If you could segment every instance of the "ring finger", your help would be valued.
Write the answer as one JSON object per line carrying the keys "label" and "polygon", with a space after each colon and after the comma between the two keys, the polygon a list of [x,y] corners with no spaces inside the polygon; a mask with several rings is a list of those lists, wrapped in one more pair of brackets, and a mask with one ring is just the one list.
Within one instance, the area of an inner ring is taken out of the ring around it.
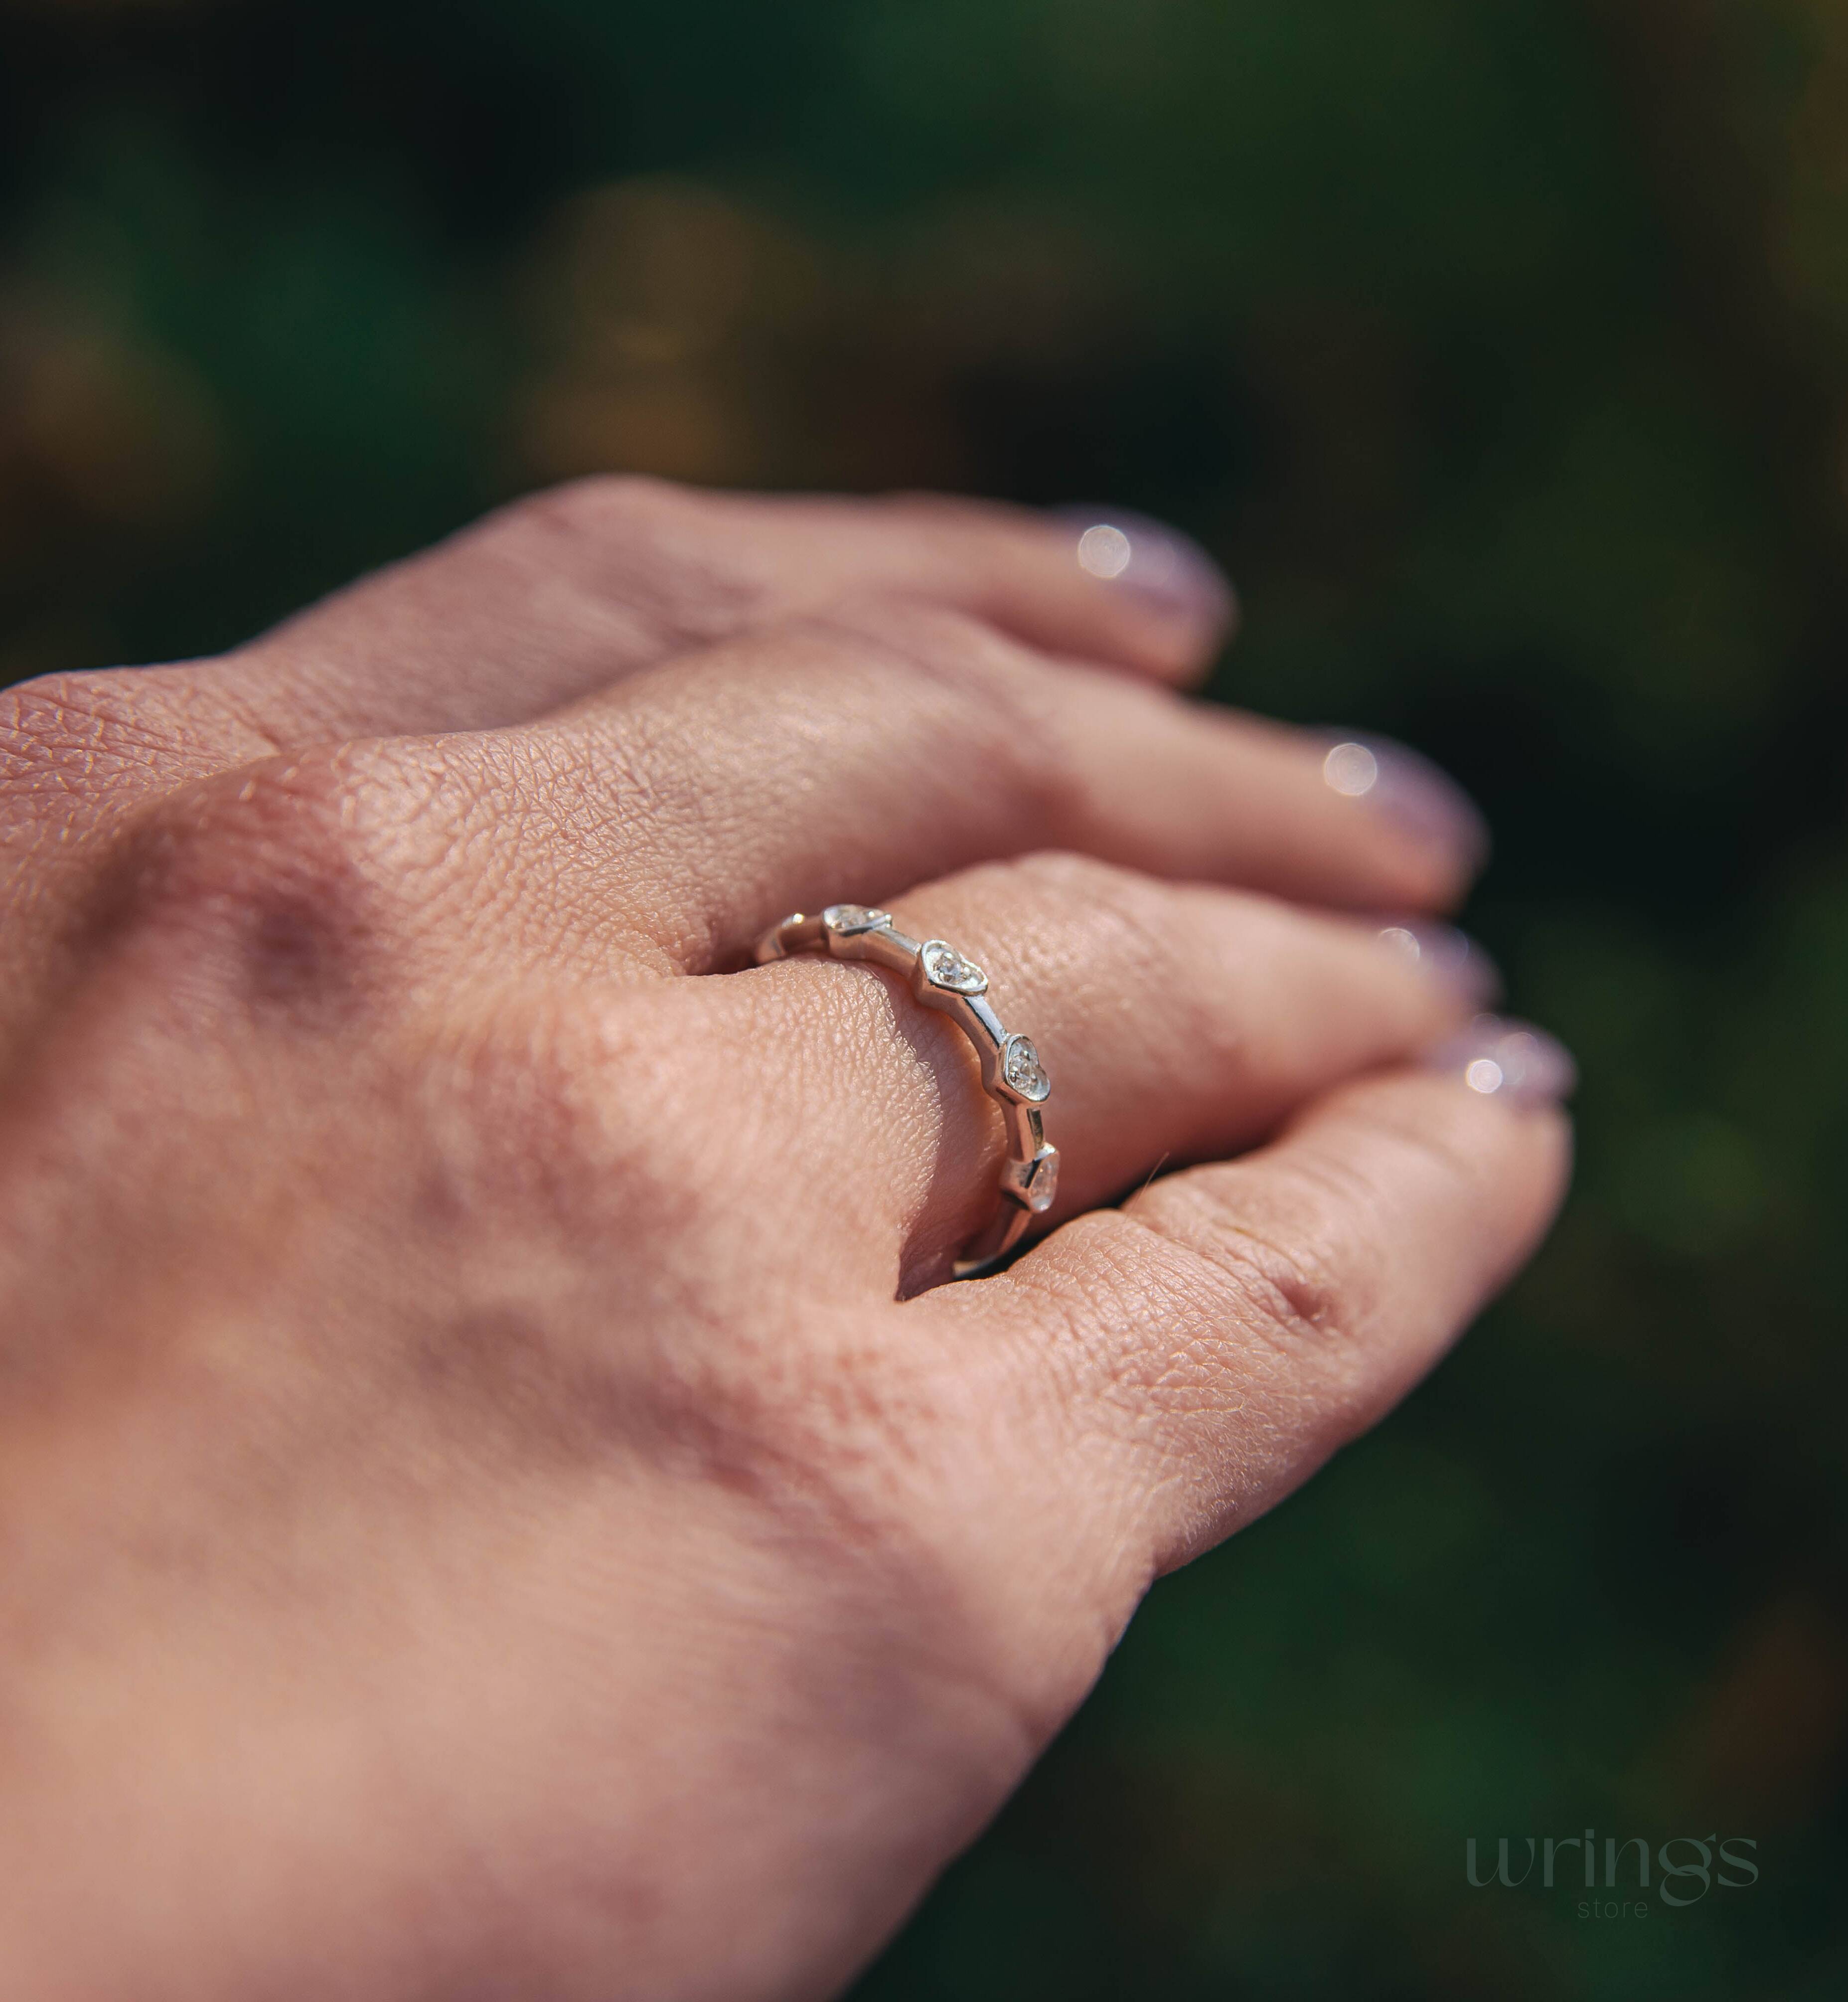
{"label": "ring finger", "polygon": [[[1445,1034],[1484,999],[1485,971],[1452,933],[1372,926],[1301,912],[1260,896],[1154,879],[1076,856],[1051,854],[985,866],[919,889],[893,905],[894,922],[912,937],[946,939],[987,974],[989,1000],[1008,1031],[1029,1034],[1052,1086],[1044,1118],[1062,1161],[1052,1222],[1111,1198],[1166,1164],[1219,1158],[1260,1140],[1308,1098],[1355,1074],[1399,1062]],[[940,1278],[995,1209],[1003,1146],[1002,1118],[983,1091],[971,1044],[944,1017],[922,1010],[897,978],[827,961],[795,959],[722,985],[762,1017],[755,1039],[786,1052],[792,1074],[834,1077],[837,1153],[851,1163],[856,1188],[889,1193],[884,1233],[863,1212],[842,1219],[863,1243],[881,1242],[898,1257],[901,1292]]]}

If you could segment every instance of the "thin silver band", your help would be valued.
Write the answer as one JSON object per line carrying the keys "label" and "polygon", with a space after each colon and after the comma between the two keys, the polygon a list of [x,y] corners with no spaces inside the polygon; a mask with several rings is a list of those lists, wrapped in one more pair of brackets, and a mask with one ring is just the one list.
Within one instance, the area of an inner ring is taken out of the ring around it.
{"label": "thin silver band", "polygon": [[983,1088],[1003,1108],[1008,1152],[999,1179],[1002,1200],[993,1222],[968,1245],[954,1265],[956,1278],[971,1277],[992,1266],[1019,1243],[1034,1216],[1049,1209],[1056,1194],[1059,1153],[1044,1138],[1041,1108],[1050,1093],[1050,1082],[1029,1038],[1006,1031],[986,998],[987,975],[943,940],[916,940],[896,930],[888,913],[871,907],[844,903],[829,906],[818,916],[792,915],[765,932],[754,950],[758,964],[804,953],[824,953],[836,959],[867,961],[907,976],[913,996],[923,1005],[947,1015],[961,1027],[978,1054]]}

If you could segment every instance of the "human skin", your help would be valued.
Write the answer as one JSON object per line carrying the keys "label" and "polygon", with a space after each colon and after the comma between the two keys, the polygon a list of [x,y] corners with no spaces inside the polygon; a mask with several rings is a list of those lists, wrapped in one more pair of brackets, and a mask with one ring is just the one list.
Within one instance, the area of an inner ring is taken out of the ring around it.
{"label": "human skin", "polygon": [[[993,1812],[1087,1690],[1150,1582],[1260,1514],[1411,1385],[1532,1248],[1558,1202],[1567,1151],[1548,1052],[1524,1091],[1466,1089],[1468,991],[1379,941],[1380,916],[1442,909],[1466,886],[1467,837],[1330,789],[1320,742],[1176,694],[1215,649],[1229,602],[1198,574],[1161,589],[1086,574],[1062,524],[957,503],[748,500],[612,480],[543,495],[214,661],[28,683],[0,700],[0,1993],[15,1999],[797,1998],[837,1991]],[[1031,1249],[992,1277],[941,1283],[992,1209],[1002,1127],[958,1032],[880,971],[813,958],[749,967],[751,941],[787,912],[866,900],[981,961],[1003,1020],[1034,1034],[1051,1076],[1062,1195]]]}

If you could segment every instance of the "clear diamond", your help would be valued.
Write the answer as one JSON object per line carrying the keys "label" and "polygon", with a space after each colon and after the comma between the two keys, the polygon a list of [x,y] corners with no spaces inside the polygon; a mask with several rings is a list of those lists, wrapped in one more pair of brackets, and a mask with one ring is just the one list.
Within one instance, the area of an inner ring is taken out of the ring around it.
{"label": "clear diamond", "polygon": [[1003,1170],[1003,1184],[1034,1214],[1042,1213],[1053,1206],[1058,1189],[1059,1156],[1057,1148],[1046,1144],[1029,1162],[1009,1161]]}
{"label": "clear diamond", "polygon": [[924,972],[934,985],[969,996],[985,992],[989,983],[985,971],[943,940],[930,940],[922,947],[921,957]]}
{"label": "clear diamond", "polygon": [[869,931],[891,923],[889,914],[878,909],[853,903],[843,903],[828,906],[822,913],[823,923],[831,931],[849,935]]}
{"label": "clear diamond", "polygon": [[1050,1079],[1038,1057],[1035,1045],[1024,1035],[1009,1037],[1003,1055],[1002,1069],[1006,1082],[1025,1098],[1034,1103],[1044,1101],[1050,1093]]}

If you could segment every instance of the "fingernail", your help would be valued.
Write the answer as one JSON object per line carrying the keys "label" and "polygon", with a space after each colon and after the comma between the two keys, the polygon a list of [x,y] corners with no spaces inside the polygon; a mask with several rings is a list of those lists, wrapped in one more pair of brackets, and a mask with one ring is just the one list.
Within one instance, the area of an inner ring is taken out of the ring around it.
{"label": "fingernail", "polygon": [[1075,553],[1079,567],[1090,576],[1142,596],[1162,611],[1204,626],[1231,629],[1239,616],[1236,593],[1220,568],[1201,546],[1180,532],[1134,511],[1104,506],[1069,505],[1051,510],[1052,518],[1076,528]]}
{"label": "fingernail", "polygon": [[1502,992],[1502,981],[1494,962],[1479,944],[1458,929],[1431,920],[1403,918],[1381,928],[1377,933],[1379,941],[1450,988],[1467,1005],[1477,1009],[1485,1008]]}
{"label": "fingernail", "polygon": [[1522,1107],[1537,1107],[1556,1104],[1570,1096],[1577,1083],[1577,1068],[1569,1053],[1557,1040],[1532,1025],[1488,1014],[1479,1015],[1466,1030],[1438,1046],[1424,1059],[1429,1069],[1456,1076],[1469,1090]]}
{"label": "fingernail", "polygon": [[1472,877],[1480,872],[1490,850],[1488,828],[1479,810],[1457,783],[1428,759],[1391,739],[1365,736],[1338,736],[1328,732],[1330,746],[1323,763],[1323,780],[1335,793],[1360,800],[1386,815],[1414,838],[1441,847],[1452,858],[1459,871]]}

